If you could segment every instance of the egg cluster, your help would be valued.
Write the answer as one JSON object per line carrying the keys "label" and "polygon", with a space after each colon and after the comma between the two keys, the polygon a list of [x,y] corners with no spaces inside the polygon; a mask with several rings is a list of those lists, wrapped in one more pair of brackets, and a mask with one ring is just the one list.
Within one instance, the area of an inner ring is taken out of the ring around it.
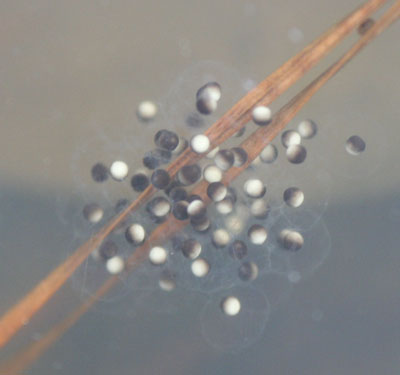
{"label": "egg cluster", "polygon": [[[319,211],[307,205],[307,192],[301,186],[289,185],[280,190],[273,188],[274,182],[270,176],[271,167],[280,161],[279,169],[292,168],[305,162],[307,155],[306,143],[317,135],[317,124],[311,120],[302,120],[296,128],[282,132],[279,144],[268,144],[254,160],[249,160],[248,151],[235,141],[243,136],[244,128],[223,144],[214,146],[208,133],[198,131],[206,118],[216,112],[223,101],[223,86],[215,81],[204,82],[191,98],[195,113],[191,118],[200,118],[199,124],[187,123],[193,133],[190,137],[184,136],[185,132],[169,128],[158,129],[153,136],[154,147],[142,154],[142,166],[131,171],[128,160],[115,160],[109,165],[99,161],[93,161],[90,174],[94,183],[103,184],[110,180],[129,185],[133,196],[140,194],[150,187],[156,191],[143,205],[126,219],[93,254],[85,271],[85,281],[91,279],[90,272],[101,272],[103,280],[109,275],[118,275],[123,283],[143,288],[157,289],[159,294],[170,295],[181,289],[207,293],[210,297],[201,314],[204,336],[221,348],[230,350],[250,343],[260,334],[268,316],[270,306],[268,292],[263,290],[263,279],[272,275],[282,275],[293,284],[311,272],[323,262],[330,249],[329,234],[321,219],[324,204]],[[146,260],[135,270],[125,273],[127,257],[145,243],[156,227],[166,223],[182,223],[182,229],[170,237],[161,235],[157,243],[152,243]],[[89,226],[106,223],[105,209],[90,201],[83,209],[83,216]],[[159,112],[158,104],[146,100],[138,106],[137,115],[146,127],[150,125]],[[269,126],[273,118],[271,110],[267,106],[257,105],[252,112],[253,127]],[[172,176],[169,167],[180,154],[190,151],[198,161],[183,165]],[[366,148],[361,139],[351,137],[346,146],[350,153],[358,154]],[[243,168],[241,176],[228,185],[224,183],[224,178],[232,168]],[[119,212],[127,207],[133,198],[127,197],[118,201],[114,211]],[[321,173],[314,181],[324,190],[328,190],[326,177]],[[200,183],[205,184],[205,195],[201,196],[191,191]],[[243,325],[247,326],[248,336],[243,343]],[[226,329],[233,333],[226,342]],[[285,157],[277,158],[282,153]]]}

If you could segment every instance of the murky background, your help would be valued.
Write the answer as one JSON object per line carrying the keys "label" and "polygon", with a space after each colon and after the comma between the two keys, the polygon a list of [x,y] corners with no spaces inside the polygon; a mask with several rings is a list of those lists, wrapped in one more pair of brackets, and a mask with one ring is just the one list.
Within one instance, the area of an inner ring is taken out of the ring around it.
{"label": "murky background", "polygon": [[[202,131],[246,92],[246,88],[258,82],[358,5],[361,1],[281,0],[255,1],[63,1],[2,1],[0,5],[0,135],[0,312],[4,312],[90,235],[92,229],[84,224],[80,210],[92,199],[111,209],[118,199],[136,197],[129,186],[112,182],[100,187],[90,180],[90,169],[98,160],[108,164],[119,157],[127,160],[132,171],[141,166],[142,154],[153,147],[153,134],[164,126],[186,136]],[[398,373],[400,369],[399,233],[400,214],[399,135],[400,54],[397,47],[400,29],[398,23],[382,34],[323,88],[288,126],[294,129],[303,118],[312,118],[318,125],[318,136],[306,142],[308,154],[305,164],[291,165],[285,160],[282,145],[277,168],[254,170],[265,180],[269,192],[279,195],[287,187],[300,184],[305,191],[307,207],[317,218],[322,229],[311,236],[319,252],[304,265],[304,277],[298,282],[289,282],[289,272],[268,274],[245,293],[250,302],[265,293],[269,301],[268,314],[254,314],[254,323],[215,332],[211,313],[206,309],[221,297],[212,288],[191,286],[189,277],[183,278],[186,288],[169,299],[160,296],[153,286],[147,288],[142,283],[151,279],[145,271],[125,282],[88,313],[30,368],[25,374],[265,374],[332,374]],[[80,271],[0,354],[2,360],[37,340],[92,292],[88,286],[94,274]],[[198,76],[208,71],[224,80],[222,102],[216,114],[198,129],[189,129],[184,123],[191,110],[190,95],[195,96]],[[354,34],[317,68],[270,106],[274,111],[357,39]],[[136,117],[136,106],[144,99],[154,100],[161,108],[155,122],[143,125]],[[345,152],[345,141],[356,133],[367,142],[366,152],[356,157]],[[239,352],[223,352],[224,341],[233,331]],[[241,294],[243,285],[235,281],[232,286]],[[221,273],[218,280],[227,280],[230,276]],[[256,127],[249,124],[246,134]],[[256,342],[246,347],[253,337]],[[327,227],[328,239],[323,236]]]}

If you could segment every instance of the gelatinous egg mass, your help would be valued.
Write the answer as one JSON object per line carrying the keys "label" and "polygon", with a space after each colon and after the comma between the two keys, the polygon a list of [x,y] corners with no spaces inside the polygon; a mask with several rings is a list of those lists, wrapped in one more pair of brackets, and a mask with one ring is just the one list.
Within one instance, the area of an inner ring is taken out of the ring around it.
{"label": "gelatinous egg mass", "polygon": [[[216,114],[224,87],[224,100],[232,75],[224,80],[225,69],[219,69],[207,75],[200,69],[190,81],[178,84],[177,90],[171,91],[173,110],[161,103],[159,107],[152,101],[144,101],[137,107],[137,116],[144,124],[167,114],[169,121],[155,121],[142,128],[143,132],[151,130],[152,145],[137,156],[143,165],[130,165],[129,158],[122,147],[118,153],[100,158],[108,163],[92,161],[87,167],[85,177],[91,178],[94,191],[93,200],[87,200],[78,216],[79,226],[85,227],[90,234],[101,221],[111,218],[131,206],[138,196],[144,197],[141,204],[123,220],[89,257],[80,275],[80,290],[92,295],[111,274],[122,280],[121,286],[130,292],[134,289],[138,301],[151,301],[153,308],[158,302],[160,310],[166,306],[177,308],[173,296],[185,289],[190,293],[198,292],[207,300],[199,312],[203,337],[221,351],[235,351],[251,344],[261,335],[268,319],[270,308],[267,277],[279,275],[288,284],[300,281],[322,264],[330,248],[330,239],[322,220],[322,208],[309,213],[304,201],[308,193],[306,182],[295,181],[296,174],[285,173],[285,169],[301,169],[293,165],[302,164],[306,160],[308,143],[317,134],[317,124],[312,120],[303,120],[292,130],[284,130],[275,144],[264,142],[265,147],[256,155],[244,138],[251,131],[266,131],[248,124],[246,134],[243,124],[233,124],[236,135],[222,144],[206,127],[217,118]],[[252,121],[259,126],[273,126],[271,108],[257,104],[251,111]],[[357,156],[366,149],[365,142],[355,134],[346,141],[346,151]],[[181,95],[185,111],[178,116],[176,111],[175,95]],[[142,261],[131,272],[131,256]],[[286,154],[286,158],[278,158],[278,150]],[[310,159],[314,158],[310,147]],[[193,88],[189,94],[187,87]]]}

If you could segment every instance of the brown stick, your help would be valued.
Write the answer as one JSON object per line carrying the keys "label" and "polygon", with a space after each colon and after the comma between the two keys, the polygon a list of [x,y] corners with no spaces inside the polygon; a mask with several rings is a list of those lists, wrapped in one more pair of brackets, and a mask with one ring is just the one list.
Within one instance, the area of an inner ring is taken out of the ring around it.
{"label": "brown stick", "polygon": [[[224,177],[223,182],[227,185],[235,178],[254,160],[264,147],[272,141],[286,125],[323,85],[331,78],[364,47],[368,43],[398,18],[400,17],[400,0],[398,0],[370,30],[347,52],[336,62],[298,94],[275,115],[271,124],[266,127],[261,127],[240,145],[248,154],[249,159],[245,165],[237,168],[231,168]],[[55,342],[71,327],[76,323],[79,319],[95,302],[109,291],[118,281],[118,277],[110,277],[91,297],[65,319],[49,331],[42,339],[32,344],[25,350],[18,354],[9,361],[0,366],[0,373],[15,374],[19,373],[25,369],[38,358],[47,349]],[[147,243],[137,250],[129,259],[129,266],[130,270],[139,265],[141,260],[145,258],[151,242],[155,242],[160,233],[164,236],[172,235],[185,225],[185,222],[179,222],[175,220],[172,225],[167,223],[162,224],[157,231],[153,232]],[[193,192],[206,197],[205,190],[207,184],[203,182]],[[178,227],[174,226],[179,223],[182,225]]]}
{"label": "brown stick", "polygon": [[[387,0],[370,0],[308,46],[301,52],[289,60],[262,82],[229,110],[225,115],[206,131],[213,147],[221,143],[241,128],[249,121],[252,108],[257,104],[269,104],[299,79],[320,60],[348,34],[375,10],[384,4]],[[69,278],[76,269],[103,240],[134,210],[146,201],[156,190],[150,185],[131,205],[107,224],[95,235],[82,245],[65,261],[55,269],[12,308],[6,312],[0,320],[0,348],[6,344],[21,327],[29,321]],[[171,176],[175,175],[182,166],[196,161],[201,157],[187,148],[169,167],[168,171]]]}

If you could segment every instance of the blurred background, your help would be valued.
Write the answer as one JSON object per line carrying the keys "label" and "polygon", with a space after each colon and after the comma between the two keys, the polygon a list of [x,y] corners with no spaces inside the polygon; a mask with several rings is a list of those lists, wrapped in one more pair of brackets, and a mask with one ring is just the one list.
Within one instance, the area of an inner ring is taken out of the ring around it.
{"label": "blurred background", "polygon": [[[213,1],[125,1],[121,0],[77,1],[2,1],[0,5],[0,153],[0,313],[5,311],[92,234],[81,218],[83,205],[93,200],[111,208],[119,198],[135,198],[130,186],[110,182],[99,187],[90,180],[90,168],[99,160],[108,165],[118,157],[128,161],[132,171],[141,167],[142,154],[152,148],[154,132],[165,127],[187,136],[204,130],[250,88],[359,5],[361,0]],[[307,143],[308,155],[305,163],[295,167],[283,158],[273,171],[259,170],[277,193],[292,184],[304,186],[308,208],[319,216],[319,225],[330,234],[320,262],[311,262],[306,277],[293,284],[283,272],[255,285],[255,293],[265,292],[270,304],[269,313],[252,345],[246,346],[246,332],[251,340],[255,330],[243,326],[243,349],[233,353],[220,350],[218,338],[212,343],[203,338],[204,306],[216,297],[205,289],[199,293],[185,292],[168,301],[160,301],[151,293],[143,293],[136,283],[126,283],[89,312],[24,374],[267,374],[397,374],[400,370],[400,301],[398,287],[400,280],[399,226],[400,218],[399,130],[400,56],[398,45],[400,26],[396,23],[370,44],[305,106],[289,126],[294,129],[302,119],[311,118],[318,124],[318,135]],[[89,272],[76,276],[0,353],[2,361],[36,340],[91,293],[81,277],[92,277]],[[223,98],[220,108],[197,129],[189,129],[184,123],[191,110],[190,94],[194,99],[200,75],[207,74],[221,78]],[[358,38],[353,34],[315,69],[270,106],[275,111]],[[160,107],[155,122],[141,123],[136,116],[137,105],[144,100],[153,100]],[[364,139],[368,148],[360,156],[351,156],[345,150],[345,141],[355,133]]]}

